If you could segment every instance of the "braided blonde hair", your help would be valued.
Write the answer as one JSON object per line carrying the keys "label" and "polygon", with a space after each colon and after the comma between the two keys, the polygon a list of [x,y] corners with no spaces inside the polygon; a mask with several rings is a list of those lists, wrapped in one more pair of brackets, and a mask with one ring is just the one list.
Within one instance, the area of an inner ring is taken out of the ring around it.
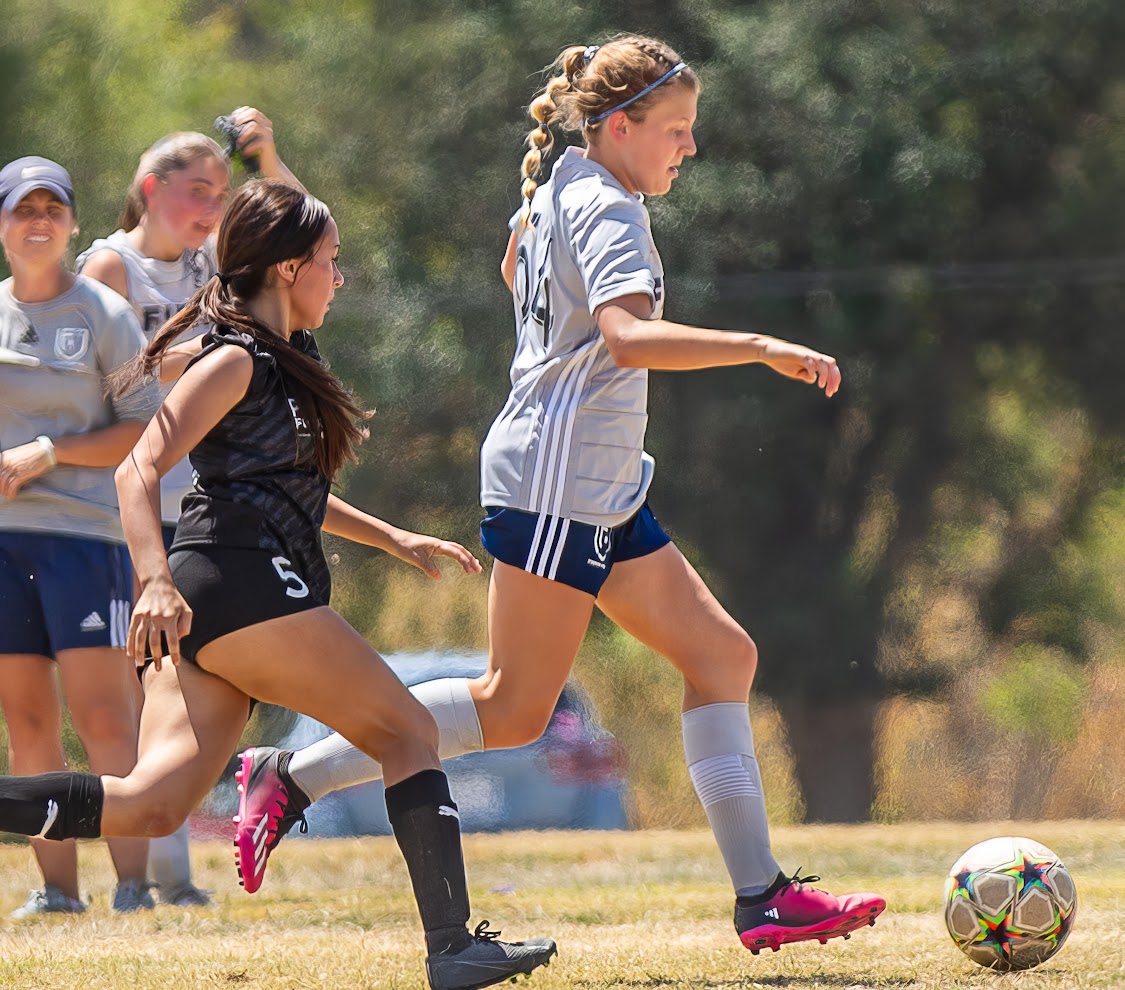
{"label": "braided blonde hair", "polygon": [[[624,35],[615,37],[602,46],[574,46],[566,48],[547,70],[553,73],[543,89],[530,104],[528,112],[537,123],[526,136],[528,149],[521,164],[521,194],[524,200],[523,225],[529,221],[531,199],[538,184],[537,177],[555,142],[550,125],[558,125],[565,131],[582,133],[587,141],[599,130],[603,122],[590,120],[622,104],[658,80],[681,61],[680,55],[659,40],[641,36]],[[630,119],[643,121],[649,109],[663,94],[662,86],[623,109]],[[698,76],[688,66],[667,81],[666,85],[689,86],[698,92],[700,86]]]}

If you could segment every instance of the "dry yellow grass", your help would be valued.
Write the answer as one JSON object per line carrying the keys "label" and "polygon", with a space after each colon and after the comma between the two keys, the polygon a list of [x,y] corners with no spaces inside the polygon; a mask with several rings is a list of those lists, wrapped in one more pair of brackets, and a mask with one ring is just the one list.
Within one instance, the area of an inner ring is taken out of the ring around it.
{"label": "dry yellow grass", "polygon": [[[831,889],[866,887],[885,893],[891,905],[879,924],[846,942],[798,945],[754,958],[739,946],[730,923],[731,898],[710,835],[700,832],[558,833],[469,836],[466,845],[476,918],[487,917],[509,937],[551,935],[561,950],[552,967],[533,976],[535,990],[577,988],[743,987],[839,990],[1116,990],[1125,986],[1125,824],[1067,823],[777,828],[773,841],[784,866],[820,873]],[[394,988],[423,990],[421,936],[401,857],[390,839],[311,841],[288,840],[274,858],[262,892],[249,897],[236,885],[228,844],[202,842],[194,847],[198,881],[216,890],[217,908],[185,911],[162,907],[151,913],[122,917],[107,910],[113,880],[104,847],[88,842],[81,849],[83,876],[93,905],[83,917],[52,917],[21,923],[0,920],[0,987],[22,990],[131,990],[135,988]],[[1079,883],[1081,906],[1077,929],[1058,957],[1036,971],[1008,976],[993,975],[969,963],[948,940],[940,916],[943,876],[957,854],[981,837],[1030,833],[1063,855]],[[26,849],[16,844],[0,846],[0,910],[5,918],[38,879]]]}

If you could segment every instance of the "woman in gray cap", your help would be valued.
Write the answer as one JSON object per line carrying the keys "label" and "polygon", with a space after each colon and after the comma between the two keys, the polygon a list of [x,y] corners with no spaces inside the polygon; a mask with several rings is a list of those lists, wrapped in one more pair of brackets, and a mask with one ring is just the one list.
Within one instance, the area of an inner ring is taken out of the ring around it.
{"label": "woman in gray cap", "polygon": [[[136,762],[138,722],[133,667],[122,649],[131,607],[132,583],[113,482],[113,470],[137,440],[161,398],[156,386],[145,386],[122,400],[106,399],[106,376],[142,351],[146,342],[130,305],[106,286],[70,271],[65,256],[76,229],[73,185],[64,167],[44,158],[25,156],[0,170],[0,238],[12,275],[0,284],[0,701],[8,726],[13,774],[31,774],[65,768],[56,668],[77,730],[92,766],[107,772],[127,772]],[[22,918],[46,912],[81,913],[75,844],[31,840],[45,882],[13,916]],[[119,880],[112,906],[124,912],[153,905],[145,883],[146,840],[118,838],[107,840]]]}

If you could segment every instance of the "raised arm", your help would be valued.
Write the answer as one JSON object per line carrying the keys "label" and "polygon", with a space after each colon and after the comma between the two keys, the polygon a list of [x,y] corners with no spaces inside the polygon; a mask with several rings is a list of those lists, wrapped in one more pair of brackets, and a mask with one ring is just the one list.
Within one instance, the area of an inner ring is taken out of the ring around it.
{"label": "raised arm", "polygon": [[509,238],[506,250],[501,266],[501,270],[502,276],[509,290],[512,291],[513,289],[517,257],[517,247],[518,237],[516,232],[512,231]]}
{"label": "raised arm", "polygon": [[273,123],[260,110],[245,106],[237,109],[231,115],[232,122],[241,128],[238,140],[239,152],[244,158],[258,156],[261,173],[264,177],[279,179],[305,192],[307,190],[280,158],[275,141]]}
{"label": "raised arm", "polygon": [[127,654],[135,659],[144,655],[146,639],[158,666],[163,655],[160,639],[164,634],[173,663],[179,663],[179,639],[190,631],[191,612],[172,581],[162,538],[159,499],[159,479],[194,447],[244,395],[252,376],[252,357],[240,347],[219,347],[187,371],[146,427],[137,444],[116,470],[115,478],[125,536],[141,592],[134,609],[127,642]]}
{"label": "raised arm", "polygon": [[432,578],[440,581],[441,573],[434,560],[438,555],[455,559],[466,573],[480,573],[482,568],[478,560],[461,544],[403,530],[358,509],[334,495],[329,495],[325,519],[322,525],[323,530],[351,541],[381,549],[419,568]]}
{"label": "raised arm", "polygon": [[652,300],[645,294],[634,294],[614,299],[599,306],[594,315],[611,356],[619,366],[665,370],[686,370],[755,363],[763,363],[782,375],[807,383],[816,383],[829,396],[835,395],[841,381],[841,374],[834,358],[806,347],[762,334],[699,328],[646,317],[652,310]]}

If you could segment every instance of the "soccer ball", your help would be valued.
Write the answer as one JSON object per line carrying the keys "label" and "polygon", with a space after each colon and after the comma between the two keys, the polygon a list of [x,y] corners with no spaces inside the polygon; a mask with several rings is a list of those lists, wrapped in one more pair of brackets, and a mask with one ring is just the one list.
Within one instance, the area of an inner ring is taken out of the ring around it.
{"label": "soccer ball", "polygon": [[1061,948],[1072,928],[1077,908],[1076,887],[1067,869],[1053,852],[1036,841],[1019,837],[999,837],[982,842],[965,851],[952,868],[945,884],[945,919],[947,928],[956,945],[974,962],[997,971],[1027,970],[1047,960]]}

